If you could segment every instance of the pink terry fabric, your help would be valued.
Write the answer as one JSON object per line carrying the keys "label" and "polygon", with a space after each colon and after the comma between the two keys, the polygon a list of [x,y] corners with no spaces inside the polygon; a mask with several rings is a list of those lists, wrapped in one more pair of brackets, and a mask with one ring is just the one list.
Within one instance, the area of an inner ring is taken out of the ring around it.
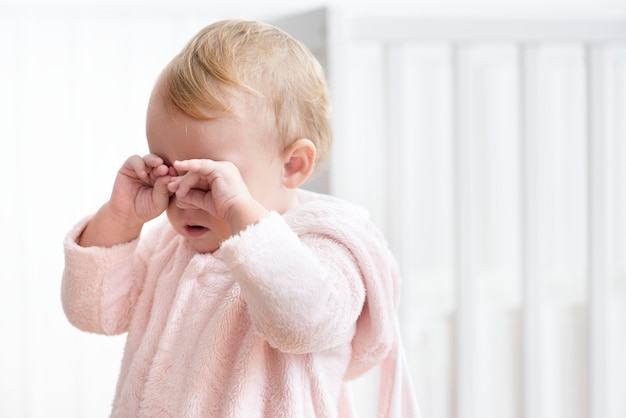
{"label": "pink terry fabric", "polygon": [[110,248],[82,247],[75,244],[88,219],[79,222],[65,240],[66,266],[62,283],[62,303],[70,323],[86,331],[107,334],[128,333],[111,417],[354,417],[346,382],[381,363],[382,375],[379,416],[416,417],[416,408],[396,408],[406,400],[396,401],[406,368],[397,368],[403,358],[396,319],[399,280],[396,264],[380,234],[362,209],[334,198],[302,191],[299,206],[283,215],[271,212],[255,225],[228,240],[214,254],[198,254],[164,220],[138,240]]}

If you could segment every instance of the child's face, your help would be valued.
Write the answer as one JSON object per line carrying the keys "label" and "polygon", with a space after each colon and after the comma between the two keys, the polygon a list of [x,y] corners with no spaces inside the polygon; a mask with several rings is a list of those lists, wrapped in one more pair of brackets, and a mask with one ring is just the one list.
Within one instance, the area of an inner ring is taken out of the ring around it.
{"label": "child's face", "polygon": [[[190,117],[166,104],[156,90],[148,105],[146,130],[150,152],[159,156],[170,166],[175,160],[202,159],[209,159],[217,161],[229,161],[236,165],[252,196],[268,210],[283,211],[282,205],[285,201],[285,189],[282,184],[281,177],[283,168],[278,147],[269,145],[276,142],[267,112],[255,110],[251,105],[240,100],[232,104],[236,114],[221,114],[214,120],[198,120]],[[167,210],[168,217],[175,230],[187,239],[196,250],[203,253],[215,251],[225,239],[231,236],[231,229],[228,223],[211,215],[203,210],[178,207],[174,195]],[[208,229],[200,235],[191,234],[185,229],[185,225],[201,225]]]}

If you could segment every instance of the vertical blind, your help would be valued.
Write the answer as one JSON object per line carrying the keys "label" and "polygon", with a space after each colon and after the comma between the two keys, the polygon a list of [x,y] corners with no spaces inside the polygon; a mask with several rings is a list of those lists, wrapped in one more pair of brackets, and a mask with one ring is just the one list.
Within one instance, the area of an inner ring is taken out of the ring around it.
{"label": "vertical blind", "polygon": [[333,93],[342,97],[337,122],[341,135],[331,170],[332,192],[366,205],[386,232],[403,272],[402,326],[425,417],[617,418],[625,415],[626,361],[618,354],[626,349],[626,245],[626,175],[626,21],[502,21],[349,19],[344,25]]}

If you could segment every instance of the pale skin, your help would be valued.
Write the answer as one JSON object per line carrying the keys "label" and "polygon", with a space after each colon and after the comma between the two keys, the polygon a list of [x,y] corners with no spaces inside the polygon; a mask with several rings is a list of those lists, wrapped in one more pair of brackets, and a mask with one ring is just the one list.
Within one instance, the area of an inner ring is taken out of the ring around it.
{"label": "pale skin", "polygon": [[310,175],[314,169],[315,146],[309,139],[298,138],[285,148],[280,149],[269,107],[258,98],[242,96],[232,102],[233,114],[211,114],[211,120],[199,120],[191,118],[169,104],[161,95],[161,88],[158,82],[149,101],[146,122],[146,132],[150,153],[142,157],[136,155],[128,158],[118,172],[109,201],[104,204],[89,222],[79,240],[78,245],[107,247],[131,241],[139,237],[144,224],[166,211],[171,224],[200,253],[214,252],[224,240],[257,222],[270,210],[282,213],[298,205],[296,190]]}

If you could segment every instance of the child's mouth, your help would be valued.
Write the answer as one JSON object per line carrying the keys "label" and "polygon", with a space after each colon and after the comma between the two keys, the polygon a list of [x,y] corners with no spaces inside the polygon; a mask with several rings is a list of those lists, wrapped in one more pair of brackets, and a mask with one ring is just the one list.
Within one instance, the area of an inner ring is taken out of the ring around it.
{"label": "child's mouth", "polygon": [[193,237],[197,237],[202,235],[208,231],[208,229],[207,228],[200,225],[186,225],[185,227],[185,231],[189,236]]}

